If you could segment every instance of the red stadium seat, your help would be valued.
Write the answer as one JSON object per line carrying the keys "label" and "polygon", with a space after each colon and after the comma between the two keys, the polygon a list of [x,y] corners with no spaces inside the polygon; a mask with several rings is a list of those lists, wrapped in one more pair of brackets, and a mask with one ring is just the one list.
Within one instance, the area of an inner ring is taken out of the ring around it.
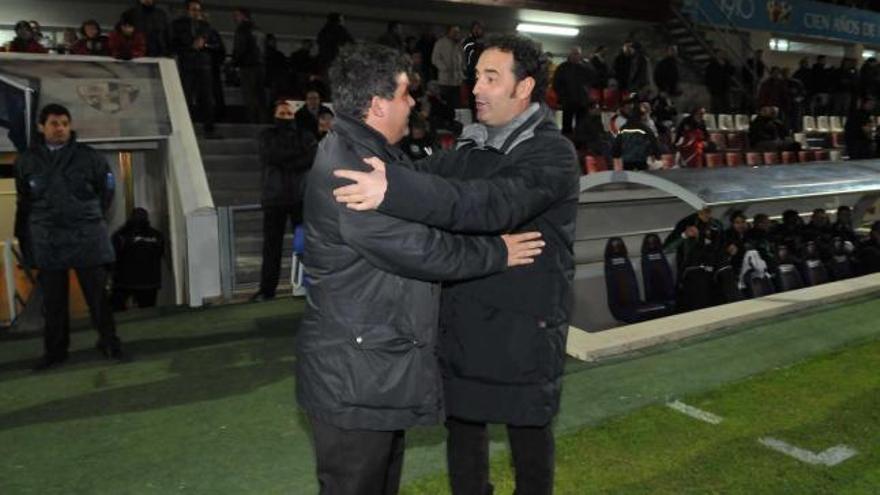
{"label": "red stadium seat", "polygon": [[729,149],[742,150],[746,148],[746,134],[741,132],[731,132],[727,134],[727,148]]}
{"label": "red stadium seat", "polygon": [[608,170],[608,166],[604,157],[598,156],[586,155],[584,159],[584,163],[585,173],[594,173]]}
{"label": "red stadium seat", "polygon": [[705,163],[706,168],[716,168],[724,166],[724,161],[722,153],[707,153],[704,155]]}
{"label": "red stadium seat", "polygon": [[603,107],[608,110],[615,110],[618,108],[621,96],[619,90],[614,88],[605,88],[603,91],[603,95],[602,99]]}
{"label": "red stadium seat", "polygon": [[798,161],[797,153],[792,151],[783,151],[781,154],[781,162],[784,164],[790,164],[797,163]]}
{"label": "red stadium seat", "polygon": [[763,164],[763,157],[761,152],[746,152],[746,164],[749,166],[757,166]]}
{"label": "red stadium seat", "polygon": [[780,163],[780,158],[779,153],[775,152],[763,152],[763,163],[766,165],[775,165]]}
{"label": "red stadium seat", "polygon": [[613,169],[616,171],[620,171],[624,170],[622,158],[614,158],[613,161]]}
{"label": "red stadium seat", "polygon": [[728,167],[736,167],[742,165],[743,159],[742,153],[738,152],[728,152],[724,155],[726,155],[726,162]]}
{"label": "red stadium seat", "polygon": [[798,158],[799,162],[805,163],[806,162],[810,162],[814,161],[814,155],[813,151],[809,150],[803,150],[798,152]]}
{"label": "red stadium seat", "polygon": [[830,154],[828,150],[824,149],[820,150],[816,150],[815,153],[815,160],[818,161],[828,161],[830,158]]}

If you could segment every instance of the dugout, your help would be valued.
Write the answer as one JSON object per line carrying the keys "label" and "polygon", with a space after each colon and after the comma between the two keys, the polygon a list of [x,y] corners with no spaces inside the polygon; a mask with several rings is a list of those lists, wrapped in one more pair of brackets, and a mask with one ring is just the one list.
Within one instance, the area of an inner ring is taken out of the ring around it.
{"label": "dugout", "polygon": [[[839,206],[847,205],[853,208],[853,223],[857,227],[878,217],[875,205],[880,197],[880,161],[867,160],[854,162],[815,162],[806,164],[704,169],[680,169],[651,172],[607,171],[582,176],[580,184],[580,200],[574,249],[576,262],[575,297],[572,325],[589,332],[619,326],[608,310],[604,277],[603,254],[607,238],[617,236],[624,239],[641,284],[640,267],[641,242],[646,234],[655,233],[664,238],[680,219],[706,206],[713,208],[713,216],[727,225],[726,217],[734,210],[743,210],[750,219],[757,213],[765,213],[777,219],[785,209],[794,209],[804,215],[816,208],[825,208],[832,217]],[[674,265],[674,256],[667,253],[670,263]]]}

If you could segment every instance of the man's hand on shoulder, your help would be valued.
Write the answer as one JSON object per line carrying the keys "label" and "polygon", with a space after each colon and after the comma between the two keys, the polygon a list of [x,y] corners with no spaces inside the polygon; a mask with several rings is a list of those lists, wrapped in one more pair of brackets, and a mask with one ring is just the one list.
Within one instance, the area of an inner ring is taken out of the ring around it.
{"label": "man's hand on shoulder", "polygon": [[507,234],[501,236],[507,248],[508,254],[508,258],[507,267],[513,267],[530,264],[534,262],[534,258],[541,254],[545,242],[541,239],[542,235],[540,232],[525,232],[527,233]]}
{"label": "man's hand on shoulder", "polygon": [[370,172],[361,172],[350,170],[334,170],[334,176],[350,180],[355,183],[334,189],[333,193],[337,202],[344,204],[350,209],[360,211],[373,210],[379,207],[384,199],[388,184],[385,171],[385,163],[377,157],[370,157],[362,160],[374,169]]}

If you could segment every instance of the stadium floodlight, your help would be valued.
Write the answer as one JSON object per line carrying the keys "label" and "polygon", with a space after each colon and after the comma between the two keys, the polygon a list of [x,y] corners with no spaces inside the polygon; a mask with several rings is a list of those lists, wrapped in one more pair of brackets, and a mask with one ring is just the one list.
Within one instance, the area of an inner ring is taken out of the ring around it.
{"label": "stadium floodlight", "polygon": [[520,32],[554,35],[570,37],[576,37],[579,33],[579,29],[574,27],[544,24],[522,23],[518,23],[516,30]]}
{"label": "stadium floodlight", "polygon": [[780,38],[771,38],[769,41],[769,45],[770,49],[777,51],[789,51],[790,45],[789,40]]}
{"label": "stadium floodlight", "polygon": [[863,50],[862,53],[862,58],[865,59],[875,57],[877,56],[877,52],[874,50]]}

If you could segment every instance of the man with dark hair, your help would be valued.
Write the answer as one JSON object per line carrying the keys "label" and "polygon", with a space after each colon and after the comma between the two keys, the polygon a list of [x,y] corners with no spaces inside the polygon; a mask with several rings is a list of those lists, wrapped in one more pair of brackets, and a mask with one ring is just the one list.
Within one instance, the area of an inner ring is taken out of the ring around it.
{"label": "man with dark hair", "polygon": [[319,70],[324,73],[335,58],[340,48],[355,41],[344,25],[344,17],[341,13],[335,12],[327,15],[325,24],[318,33],[317,38],[318,52],[317,61]]}
{"label": "man with dark hair", "polygon": [[487,422],[506,424],[516,473],[516,492],[536,495],[553,493],[554,444],[551,423],[559,407],[568,323],[572,307],[573,253],[579,174],[575,151],[553,122],[552,112],[542,103],[548,83],[548,62],[538,44],[522,36],[501,36],[488,41],[477,65],[475,93],[478,122],[465,128],[455,150],[416,163],[421,172],[372,160],[373,172],[339,171],[335,173],[358,182],[334,191],[338,200],[357,210],[371,209],[455,232],[482,233],[540,231],[545,244],[544,253],[526,268],[445,285],[442,293],[440,351],[444,377],[448,433],[447,450],[452,491],[456,494],[490,494]]}
{"label": "man with dark hair", "polygon": [[191,115],[198,115],[203,123],[205,133],[212,138],[214,131],[214,112],[215,100],[212,79],[212,52],[208,42],[211,35],[211,26],[202,19],[202,4],[200,0],[185,0],[187,14],[175,20],[171,26],[171,48],[177,59],[181,80]]}
{"label": "man with dark hair", "polygon": [[126,11],[122,16],[129,16],[137,32],[144,33],[146,40],[146,57],[158,57],[167,56],[171,54],[168,16],[165,11],[155,5],[155,0],[138,0],[136,5]]}
{"label": "man with dark hair", "polygon": [[319,137],[319,122],[318,117],[321,112],[331,112],[329,108],[322,104],[320,92],[315,88],[309,88],[305,94],[305,103],[300,109],[296,111],[295,118],[297,127],[302,130],[312,133],[316,138]]}
{"label": "man with dark hair", "polygon": [[398,490],[404,450],[405,428],[438,423],[443,418],[443,400],[436,351],[439,280],[476,278],[529,262],[538,254],[541,242],[532,233],[510,236],[460,236],[376,212],[358,212],[334,201],[332,190],[344,183],[333,171],[369,169],[362,161],[368,157],[407,162],[406,155],[395,145],[404,137],[413,101],[408,92],[408,57],[392,49],[376,44],[344,46],[330,70],[336,117],[333,128],[322,142],[307,181],[304,213],[306,244],[305,259],[311,281],[307,309],[296,338],[297,398],[312,427],[317,461],[317,474],[322,494],[395,494]]}
{"label": "man with dark hair", "polygon": [[658,90],[670,96],[677,96],[681,94],[678,87],[679,81],[679,73],[678,50],[677,45],[670,45],[667,49],[667,53],[665,57],[659,61],[655,67],[654,76],[654,80]]}
{"label": "man with dark hair", "polygon": [[317,145],[316,137],[308,130],[299,127],[295,121],[292,106],[285,100],[281,100],[276,103],[274,114],[275,126],[262,130],[259,136],[259,153],[262,169],[262,189],[261,202],[263,213],[263,244],[261,277],[259,291],[250,300],[266,300],[274,298],[279,278],[284,234],[289,221],[292,229],[302,223],[303,197],[306,175],[313,162]]}
{"label": "man with dark hair", "polygon": [[107,279],[106,265],[114,263],[114,253],[104,216],[111,204],[115,187],[114,175],[105,159],[91,147],[77,142],[71,127],[71,113],[62,105],[48,104],[40,111],[38,123],[39,137],[31,148],[17,157],[15,168],[16,175],[17,208],[15,232],[23,251],[26,264],[39,269],[38,279],[44,294],[45,329],[44,338],[44,356],[34,369],[41,370],[61,364],[67,359],[69,346],[68,273],[71,268],[75,271],[99,338],[96,347],[106,357],[119,360],[123,357],[105,287]]}
{"label": "man with dark hair", "polygon": [[110,56],[109,41],[107,36],[102,34],[100,26],[97,21],[91,19],[83,22],[80,29],[81,38],[71,47],[71,54],[79,55]]}
{"label": "man with dark hair", "polygon": [[264,87],[264,74],[263,59],[255,31],[255,26],[248,9],[239,6],[233,13],[233,19],[236,25],[232,57],[232,62],[239,70],[242,96],[249,123],[262,123],[266,105]]}
{"label": "man with dark hair", "polygon": [[36,53],[43,54],[47,53],[46,48],[42,46],[36,38],[34,31],[28,21],[20,21],[16,23],[14,30],[16,35],[13,40],[9,43],[7,48],[9,52],[32,53]]}
{"label": "man with dark hair", "polygon": [[567,60],[559,65],[554,75],[553,86],[559,99],[563,113],[562,133],[567,135],[571,135],[575,126],[582,125],[587,113],[589,89],[595,77],[591,68],[584,62],[581,47],[571,47]]}

